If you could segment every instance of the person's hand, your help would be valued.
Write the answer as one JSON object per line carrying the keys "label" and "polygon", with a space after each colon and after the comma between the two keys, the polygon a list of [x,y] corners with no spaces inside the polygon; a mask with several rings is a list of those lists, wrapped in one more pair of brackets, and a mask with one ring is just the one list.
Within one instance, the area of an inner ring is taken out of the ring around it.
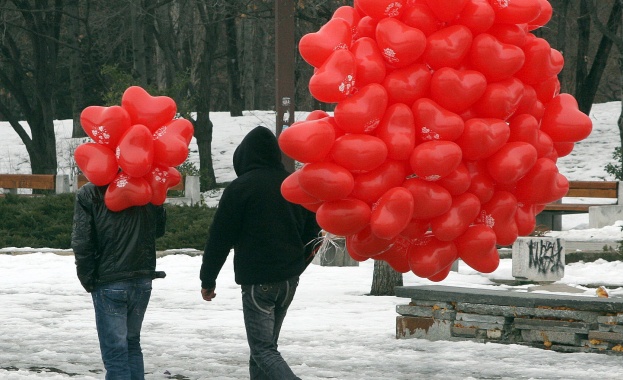
{"label": "person's hand", "polygon": [[216,295],[215,291],[214,293],[215,288],[210,289],[206,289],[202,288],[201,290],[202,298],[206,301],[211,301]]}

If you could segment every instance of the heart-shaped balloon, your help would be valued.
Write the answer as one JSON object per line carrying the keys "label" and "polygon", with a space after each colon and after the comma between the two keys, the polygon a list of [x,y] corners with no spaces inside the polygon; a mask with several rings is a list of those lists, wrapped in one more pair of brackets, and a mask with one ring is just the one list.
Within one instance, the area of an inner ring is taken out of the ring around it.
{"label": "heart-shaped balloon", "polygon": [[515,221],[515,216],[518,205],[517,201],[514,195],[506,191],[496,191],[491,200],[482,205],[480,213],[475,222],[478,224],[483,224],[489,227],[495,232],[497,245],[508,245],[513,243],[516,239],[518,235],[518,230]]}
{"label": "heart-shaped balloon", "polygon": [[417,61],[424,51],[426,46],[426,37],[423,32],[416,28],[410,27],[399,20],[395,18],[384,18],[378,22],[376,30],[375,38],[386,62],[390,67],[395,68],[405,67]]}
{"label": "heart-shaped balloon", "polygon": [[458,253],[456,247],[452,241],[441,241],[433,236],[429,236],[412,241],[408,249],[407,257],[411,271],[419,277],[428,278],[438,273],[451,264],[458,258]]}
{"label": "heart-shaped balloon", "polygon": [[405,6],[405,0],[356,0],[357,7],[366,14],[366,15],[378,20],[383,19],[388,17],[391,18],[400,16],[404,10]]}
{"label": "heart-shaped balloon", "polygon": [[336,139],[331,149],[330,156],[335,163],[354,173],[365,172],[372,170],[381,165],[387,158],[388,148],[383,141],[377,137],[365,134],[350,133]]}
{"label": "heart-shaped balloon", "polygon": [[416,146],[411,155],[409,160],[411,167],[416,175],[421,178],[431,181],[437,180],[449,174],[457,168],[461,162],[462,158],[461,148],[455,143],[450,141],[427,141]]}
{"label": "heart-shaped balloon", "polygon": [[114,151],[121,137],[131,125],[130,116],[126,110],[119,106],[104,107],[98,106],[88,106],[80,113],[80,122],[85,132],[97,143],[107,147],[111,150]]}
{"label": "heart-shaped balloon", "polygon": [[318,209],[316,213],[316,219],[320,227],[328,232],[338,236],[347,236],[355,234],[364,229],[369,223],[371,211],[369,206],[365,202],[351,198],[347,198],[337,200],[324,202]]}
{"label": "heart-shaped balloon", "polygon": [[474,118],[468,120],[465,124],[464,131],[460,138],[456,140],[462,151],[463,159],[475,161],[489,157],[503,146],[507,141],[510,135],[510,130],[507,124],[503,120],[490,118]]}
{"label": "heart-shaped balloon", "polygon": [[515,222],[517,226],[519,236],[527,236],[533,232],[535,228],[536,224],[536,209],[535,205],[527,204],[518,204],[515,216]]}
{"label": "heart-shaped balloon", "polygon": [[374,257],[375,260],[382,260],[386,262],[397,272],[402,273],[406,273],[410,271],[409,263],[407,258],[408,244],[400,243],[406,239],[399,236],[388,250]]}
{"label": "heart-shaped balloon", "polygon": [[389,240],[380,238],[373,233],[369,225],[364,228],[364,229],[357,233],[346,236],[346,247],[349,253],[352,252],[359,256],[367,258],[374,257],[383,253],[390,249],[394,243],[394,239]]}
{"label": "heart-shaped balloon", "polygon": [[471,181],[471,176],[469,171],[464,163],[461,163],[455,170],[446,176],[439,179],[436,183],[448,190],[452,196],[454,196],[462,194],[469,189]]}
{"label": "heart-shaped balloon", "polygon": [[430,224],[428,220],[411,219],[407,225],[400,234],[400,236],[410,239],[417,239],[425,236],[428,231],[430,227]]}
{"label": "heart-shaped balloon", "polygon": [[316,70],[310,79],[309,88],[311,95],[319,101],[327,103],[334,103],[339,102],[347,98],[355,89],[356,64],[354,55],[348,50],[340,49],[333,52],[321,67]]}
{"label": "heart-shaped balloon", "polygon": [[84,143],[75,148],[74,157],[77,165],[88,180],[97,186],[102,186],[108,184],[116,177],[118,170],[117,160],[113,152],[106,146],[96,143]]}
{"label": "heart-shaped balloon", "polygon": [[166,199],[168,189],[178,184],[181,180],[181,174],[173,167],[168,167],[161,165],[155,165],[149,173],[144,178],[149,184],[152,190],[152,197],[150,202],[155,205],[162,205]]}
{"label": "heart-shaped balloon", "polygon": [[370,219],[370,225],[372,233],[382,239],[392,239],[399,235],[407,226],[412,217],[414,206],[414,199],[409,190],[399,186],[388,190],[373,206]]}
{"label": "heart-shaped balloon", "polygon": [[514,114],[518,108],[523,95],[524,87],[520,80],[513,78],[508,79],[493,83],[489,83],[482,97],[474,104],[473,108],[479,117],[488,118],[494,118],[506,120]]}
{"label": "heart-shaped balloon", "polygon": [[388,158],[396,160],[407,160],[415,146],[416,137],[414,119],[411,109],[406,105],[402,103],[397,103],[388,107],[382,120],[376,130],[376,136],[384,142],[388,151]]}
{"label": "heart-shaped balloon", "polygon": [[458,115],[445,109],[429,98],[422,98],[413,103],[412,109],[415,125],[416,138],[420,141],[434,141],[438,140],[453,141],[459,138],[464,130],[464,120]]}
{"label": "heart-shaped balloon", "polygon": [[446,189],[434,182],[426,181],[419,178],[410,178],[405,180],[402,186],[411,192],[415,203],[412,218],[420,220],[427,220],[441,215],[449,211],[452,205],[452,196]]}
{"label": "heart-shaped balloon", "polygon": [[561,86],[560,82],[557,76],[552,76],[552,77],[531,85],[525,85],[525,87],[532,87],[538,100],[544,104],[548,103],[555,97],[560,94]]}
{"label": "heart-shaped balloon", "polygon": [[362,17],[357,25],[357,38],[368,37],[374,39],[375,35],[376,26],[379,20],[373,18],[369,16]]}
{"label": "heart-shaped balloon", "polygon": [[281,149],[285,154],[297,161],[305,163],[322,161],[328,155],[335,140],[335,130],[326,117],[322,119],[308,120],[294,123],[289,127],[282,131],[278,138],[278,142]]}
{"label": "heart-shaped balloon", "polygon": [[575,145],[575,143],[571,142],[554,142],[553,146],[556,152],[558,158],[566,156],[571,153]]}
{"label": "heart-shaped balloon", "polygon": [[331,19],[316,32],[303,35],[299,42],[299,51],[303,59],[311,65],[317,68],[321,67],[333,52],[340,49],[349,49],[352,39],[352,27],[345,19],[338,17]]}
{"label": "heart-shaped balloon", "polygon": [[469,227],[461,236],[457,237],[454,241],[459,257],[468,265],[475,270],[484,273],[492,273],[499,265],[499,255],[496,246],[496,234],[491,228],[483,224],[477,224]]}
{"label": "heart-shaped balloon", "polygon": [[452,25],[439,30],[427,37],[426,47],[423,54],[423,58],[427,65],[435,71],[444,67],[456,68],[461,64],[470,50],[473,37],[470,29],[462,25]]}
{"label": "heart-shaped balloon", "polygon": [[534,30],[539,28],[547,24],[551,19],[553,14],[553,10],[552,6],[548,0],[538,0],[541,9],[539,16],[531,21],[528,26],[528,30]]}
{"label": "heart-shaped balloon", "polygon": [[402,21],[407,25],[419,29],[427,36],[444,27],[444,23],[437,18],[426,2],[416,1],[418,2],[411,2],[404,13],[403,12]]}
{"label": "heart-shaped balloon", "polygon": [[552,160],[545,158],[539,158],[531,170],[521,179],[518,182],[514,193],[518,201],[524,204],[546,204],[562,198],[568,192],[569,186],[568,181],[564,175],[560,174],[556,165]]}
{"label": "heart-shaped balloon", "polygon": [[492,197],[495,191],[495,183],[488,173],[485,161],[471,161],[466,163],[466,167],[469,169],[471,179],[468,191],[477,196],[482,204],[488,202]]}
{"label": "heart-shaped balloon", "polygon": [[537,148],[538,138],[539,122],[535,117],[529,114],[520,114],[513,117],[509,120],[510,137],[509,135],[508,142],[514,142],[519,141],[528,143]]}
{"label": "heart-shaped balloon", "polygon": [[531,38],[522,46],[525,56],[525,62],[521,68],[515,74],[516,77],[526,84],[537,84],[547,79],[558,75],[562,69],[564,64],[564,58],[560,52],[551,48],[549,43],[545,40],[541,38]]}
{"label": "heart-shaped balloon", "polygon": [[453,20],[460,14],[467,2],[467,0],[426,0],[426,4],[427,4],[438,19],[444,22],[448,22]]}
{"label": "heart-shaped balloon", "polygon": [[541,10],[541,6],[539,0],[514,0],[510,1],[490,0],[489,1],[495,12],[495,19],[497,23],[514,24],[527,24],[539,17]]}
{"label": "heart-shaped balloon", "polygon": [[350,50],[354,55],[357,68],[356,71],[358,73],[357,80],[358,86],[362,87],[371,83],[382,83],[386,75],[386,66],[382,55],[375,41],[369,37],[363,37],[354,42]]}
{"label": "heart-shaped balloon", "polygon": [[541,121],[541,131],[548,134],[554,142],[577,142],[584,139],[589,136],[592,130],[592,121],[588,116],[579,110],[577,102],[572,95],[563,93],[557,96],[546,105],[544,115]]}
{"label": "heart-shaped balloon", "polygon": [[305,164],[300,170],[299,179],[299,184],[303,190],[315,198],[324,201],[336,200],[344,198],[350,194],[354,187],[354,179],[352,174],[346,169],[332,162],[317,162]]}
{"label": "heart-shaped balloon", "polygon": [[551,154],[551,153],[554,148],[554,143],[550,136],[546,133],[541,130],[538,130],[537,141],[535,148],[537,149],[538,157],[540,158],[545,157]]}
{"label": "heart-shaped balloon", "polygon": [[299,184],[299,180],[300,170],[297,170],[292,173],[282,182],[281,187],[281,193],[285,199],[292,203],[301,204],[310,204],[317,203],[320,201],[318,199],[313,197],[303,190]]}
{"label": "heart-shaped balloon", "polygon": [[110,184],[107,189],[104,198],[105,203],[108,209],[114,212],[117,212],[133,206],[143,206],[150,202],[152,198],[152,190],[148,182],[143,178],[137,177],[133,177],[121,171]]}
{"label": "heart-shaped balloon", "polygon": [[459,114],[470,108],[484,93],[487,87],[487,82],[485,77],[482,73],[472,70],[458,70],[448,67],[442,67],[433,74],[430,84],[431,98],[442,107],[452,112]]}
{"label": "heart-shaped balloon", "polygon": [[193,136],[194,128],[191,122],[186,119],[181,118],[173,120],[153,133],[153,140],[154,162],[164,166],[177,166],[182,164],[188,157],[188,146]]}
{"label": "heart-shaped balloon", "polygon": [[117,147],[116,156],[119,166],[126,174],[132,177],[143,177],[150,171],[153,163],[154,155],[154,145],[152,133],[146,126],[139,124],[135,124],[123,135]]}
{"label": "heart-shaped balloon", "polygon": [[506,184],[511,184],[517,181],[527,173],[537,161],[537,151],[534,146],[526,142],[510,142],[503,145],[500,149],[487,159],[487,165],[488,171],[491,176],[497,183]]}
{"label": "heart-shaped balloon", "polygon": [[351,6],[342,6],[337,8],[333,14],[332,18],[339,18],[343,19],[348,22],[351,29],[352,34],[352,38],[353,42],[357,37],[358,39],[357,32],[357,26],[361,19],[361,16],[355,8]]}
{"label": "heart-shaped balloon", "polygon": [[478,215],[480,210],[481,205],[479,199],[474,195],[470,193],[466,193],[453,197],[451,208],[445,213],[431,220],[431,229],[436,238],[443,241],[451,241],[455,239],[466,231],[468,227]]}
{"label": "heart-shaped balloon", "polygon": [[487,33],[483,33],[474,37],[469,54],[469,60],[472,68],[484,74],[489,82],[495,82],[509,78],[521,69],[525,61],[525,55],[523,50],[517,46],[503,43],[493,36]]}
{"label": "heart-shaped balloon", "polygon": [[488,31],[493,24],[495,19],[495,12],[487,0],[468,0],[464,6],[458,17],[451,22],[453,24],[463,25],[469,28],[474,35],[476,35]]}
{"label": "heart-shaped balloon", "polygon": [[530,114],[538,120],[542,118],[544,111],[544,107],[542,102],[537,98],[537,94],[536,90],[532,86],[524,84],[524,89],[522,98],[517,109],[513,115]]}
{"label": "heart-shaped balloon", "polygon": [[527,40],[527,36],[528,32],[525,23],[524,25],[510,24],[494,24],[485,32],[493,36],[503,43],[513,45],[520,47],[524,45]]}
{"label": "heart-shaped balloon", "polygon": [[141,124],[147,127],[152,133],[173,119],[177,111],[177,107],[175,101],[171,98],[167,96],[152,96],[142,88],[138,86],[130,86],[124,93],[122,97],[122,107],[127,111],[130,116],[132,125],[137,124]]}
{"label": "heart-shaped balloon", "polygon": [[390,104],[399,103],[410,105],[418,99],[427,97],[429,92],[429,87],[432,75],[430,70],[425,64],[415,63],[406,67],[394,70],[388,73],[383,80],[383,84],[388,94]]}
{"label": "heart-shaped balloon", "polygon": [[334,111],[334,118],[340,128],[348,133],[370,133],[376,129],[387,107],[388,99],[386,90],[382,85],[374,83],[361,88],[358,92],[337,104]]}
{"label": "heart-shaped balloon", "polygon": [[361,200],[371,205],[377,201],[385,192],[391,188],[401,185],[407,174],[404,163],[393,160],[388,160],[374,170],[364,173],[354,175],[354,187],[350,196]]}

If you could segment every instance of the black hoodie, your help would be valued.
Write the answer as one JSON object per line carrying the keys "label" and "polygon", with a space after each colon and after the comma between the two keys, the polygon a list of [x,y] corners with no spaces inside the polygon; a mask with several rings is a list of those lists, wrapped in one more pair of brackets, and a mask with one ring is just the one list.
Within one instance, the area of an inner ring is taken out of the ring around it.
{"label": "black hoodie", "polygon": [[275,136],[269,129],[259,126],[248,133],[236,150],[233,157],[234,168],[238,178],[233,181],[224,191],[210,229],[204,253],[200,276],[203,288],[210,289],[215,287],[216,279],[231,249],[234,248],[234,267],[236,284],[247,285],[282,281],[301,274],[312,259],[313,246],[310,242],[318,236],[320,230],[315,220],[315,215],[301,206],[285,201],[280,191],[283,180],[289,175],[281,162],[281,153]]}

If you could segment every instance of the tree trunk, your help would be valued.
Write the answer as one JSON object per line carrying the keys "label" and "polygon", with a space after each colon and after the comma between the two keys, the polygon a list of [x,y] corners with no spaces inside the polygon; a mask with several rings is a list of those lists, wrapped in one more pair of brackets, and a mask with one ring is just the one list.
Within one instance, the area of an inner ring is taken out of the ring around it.
{"label": "tree trunk", "polygon": [[386,262],[382,260],[375,260],[374,265],[373,279],[370,294],[374,296],[391,296],[395,295],[394,287],[403,285],[403,281],[402,274],[396,271]]}
{"label": "tree trunk", "polygon": [[225,20],[225,25],[227,40],[227,68],[229,80],[229,98],[230,114],[232,117],[241,116],[244,108],[244,100],[242,96],[240,82],[241,77],[240,72],[238,55],[239,57],[237,37],[236,22],[234,11],[233,10]]}
{"label": "tree trunk", "polygon": [[86,137],[87,135],[83,129],[80,122],[80,115],[86,104],[85,84],[82,66],[82,60],[80,24],[80,10],[79,3],[71,1],[67,3],[66,9],[68,24],[68,31],[70,38],[68,43],[72,47],[69,50],[69,55],[70,91],[72,99],[72,117],[73,121],[72,138]]}
{"label": "tree trunk", "polygon": [[144,17],[142,5],[142,1],[130,1],[131,17],[131,25],[132,55],[134,76],[142,87],[147,87],[147,80],[145,56],[146,49],[145,45],[144,26]]}
{"label": "tree trunk", "polygon": [[577,21],[578,29],[577,51],[576,70],[576,84],[574,96],[577,99],[581,97],[582,88],[582,84],[587,76],[588,68],[588,53],[590,41],[590,27],[591,21],[588,7],[586,3],[587,0],[580,0],[580,13]]}

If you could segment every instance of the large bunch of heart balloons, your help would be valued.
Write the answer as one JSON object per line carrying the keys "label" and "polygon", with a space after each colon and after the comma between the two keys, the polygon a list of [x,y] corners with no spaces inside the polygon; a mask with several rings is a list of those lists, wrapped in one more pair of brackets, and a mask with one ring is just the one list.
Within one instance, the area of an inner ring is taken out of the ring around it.
{"label": "large bunch of heart balloons", "polygon": [[187,119],[176,118],[177,106],[173,99],[165,96],[152,96],[141,87],[131,86],[123,93],[121,106],[88,106],[81,112],[80,121],[84,130],[93,141],[81,144],[75,149],[74,158],[77,165],[89,181],[98,186],[108,185],[105,195],[105,205],[111,210],[116,212],[134,206],[140,206],[149,203],[160,205],[164,203],[169,188],[179,184],[182,175],[174,168],[186,160],[188,153],[188,147],[193,135],[193,126]]}
{"label": "large bunch of heart balloons", "polygon": [[547,23],[553,12],[548,0],[356,0],[353,6],[340,7],[319,31],[304,35],[299,42],[300,55],[316,69],[309,82],[309,92],[319,101],[336,104],[332,115],[316,109],[303,121],[295,123],[280,134],[278,143],[285,154],[304,164],[281,185],[284,197],[315,212],[318,223],[326,232],[345,237],[348,253],[356,260],[376,259],[387,261],[394,269],[438,282],[447,276],[454,261],[459,258],[479,272],[492,272],[499,264],[498,246],[511,245],[518,237],[530,234],[535,226],[535,217],[547,203],[563,198],[568,190],[568,180],[557,170],[557,159],[570,153],[576,143],[591,134],[592,120],[580,111],[572,95],[561,93],[557,76],[563,67],[563,55],[531,32]]}

